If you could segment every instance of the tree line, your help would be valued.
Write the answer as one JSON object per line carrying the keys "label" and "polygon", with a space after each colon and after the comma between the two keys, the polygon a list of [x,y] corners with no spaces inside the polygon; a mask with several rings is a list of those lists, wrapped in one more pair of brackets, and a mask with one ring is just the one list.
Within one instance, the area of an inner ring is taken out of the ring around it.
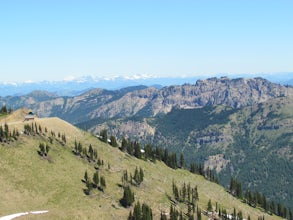
{"label": "tree line", "polygon": [[0,115],[4,115],[12,113],[12,111],[13,111],[11,107],[7,108],[6,105],[3,105],[0,110]]}
{"label": "tree line", "polygon": [[269,201],[264,194],[260,193],[261,192],[255,191],[253,192],[248,189],[245,190],[245,194],[243,191],[241,182],[237,181],[235,178],[231,177],[229,189],[229,192],[234,196],[242,200],[249,205],[255,208],[258,207],[263,209],[263,211],[268,213],[269,214],[274,214],[278,216],[282,217],[286,219],[293,220],[293,215],[292,211],[284,206],[280,203],[276,203],[273,201]]}
{"label": "tree line", "polygon": [[[187,169],[187,166],[185,162],[184,156],[185,155],[181,154],[178,161],[176,153],[169,153],[167,148],[163,149],[159,147],[154,147],[150,144],[147,144],[142,147],[139,142],[135,141],[131,141],[123,137],[121,143],[120,150],[127,153],[132,156],[134,156],[139,159],[149,160],[154,162],[157,160],[164,162],[167,166],[173,169],[179,169],[177,168]],[[256,207],[261,207],[266,212],[270,214],[275,214],[281,217],[293,220],[293,218],[291,210],[285,207],[280,203],[276,205],[273,201],[268,201],[265,196],[266,195],[256,192],[253,193],[248,190],[243,194],[242,184],[234,179],[231,179],[230,186],[230,193],[237,198],[242,199],[251,206]],[[208,169],[204,169],[203,164],[191,163],[189,167],[190,172],[204,176],[208,180],[219,184],[218,179],[213,170]],[[111,145],[115,147],[119,147],[116,138],[112,136],[110,142],[107,138],[107,131],[103,130],[100,134],[100,138]],[[184,187],[180,190],[173,185],[175,200],[178,201],[185,201],[184,192]],[[227,211],[223,208],[224,209],[218,209],[218,215],[224,220],[228,215]],[[242,212],[240,211],[236,213],[231,213],[231,216],[235,216],[235,219],[242,219]],[[128,197],[131,202],[129,204],[135,200],[131,201],[132,196],[131,195],[129,186],[123,187],[128,193]],[[174,216],[180,217],[180,213],[177,213],[174,211],[175,212]],[[163,214],[161,219],[164,219]],[[110,143],[115,143],[114,145]],[[250,216],[247,217],[250,219]]]}

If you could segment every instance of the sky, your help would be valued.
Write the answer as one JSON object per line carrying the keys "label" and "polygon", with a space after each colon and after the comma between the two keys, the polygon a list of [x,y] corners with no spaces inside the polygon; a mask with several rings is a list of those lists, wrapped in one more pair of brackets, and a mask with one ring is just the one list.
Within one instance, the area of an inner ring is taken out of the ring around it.
{"label": "sky", "polygon": [[0,5],[0,81],[6,82],[54,80],[55,81],[88,75],[98,77],[139,74],[163,77],[192,76],[203,75],[210,76],[221,73],[225,74],[293,72],[293,0],[286,0],[236,0],[122,0],[93,1],[87,0],[11,0],[7,1],[3,0]]}

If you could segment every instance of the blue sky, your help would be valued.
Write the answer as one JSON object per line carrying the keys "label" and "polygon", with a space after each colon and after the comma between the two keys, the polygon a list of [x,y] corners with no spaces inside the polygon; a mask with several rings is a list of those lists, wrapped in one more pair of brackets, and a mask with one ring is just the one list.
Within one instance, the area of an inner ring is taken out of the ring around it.
{"label": "blue sky", "polygon": [[84,75],[98,76],[144,74],[156,76],[188,76],[239,73],[260,73],[293,72],[293,0],[276,0],[272,1],[252,0],[223,1],[219,0],[146,0],[124,1],[56,0],[25,0],[0,1],[0,81],[22,81],[61,80],[70,76],[78,77]]}

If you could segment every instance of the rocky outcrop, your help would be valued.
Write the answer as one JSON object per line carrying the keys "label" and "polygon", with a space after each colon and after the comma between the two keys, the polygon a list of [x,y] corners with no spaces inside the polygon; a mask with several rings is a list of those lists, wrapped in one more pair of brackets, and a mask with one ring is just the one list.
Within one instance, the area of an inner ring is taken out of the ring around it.
{"label": "rocky outcrop", "polygon": [[174,107],[187,109],[190,108],[196,108],[205,106],[224,105],[238,108],[264,102],[273,98],[284,96],[293,96],[293,88],[272,83],[262,78],[246,79],[241,78],[237,79],[230,79],[225,76],[220,78],[212,78],[204,80],[199,80],[194,84],[188,84],[164,87],[160,89],[149,87],[136,87],[113,91],[98,89],[91,90],[81,95],[73,97],[58,97],[44,93],[33,93],[27,96],[15,97],[6,97],[0,99],[0,104],[5,104],[15,109],[24,106],[31,109],[40,116],[58,116],[72,123],[79,123],[98,118],[102,119],[117,118],[122,118],[136,116],[150,117],[170,112]]}

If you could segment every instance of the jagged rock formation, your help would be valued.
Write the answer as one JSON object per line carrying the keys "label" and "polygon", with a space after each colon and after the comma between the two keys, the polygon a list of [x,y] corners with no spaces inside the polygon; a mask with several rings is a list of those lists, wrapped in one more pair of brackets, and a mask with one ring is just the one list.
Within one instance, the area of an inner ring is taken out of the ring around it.
{"label": "jagged rock formation", "polygon": [[262,78],[246,79],[241,78],[237,79],[230,79],[226,77],[220,78],[212,78],[205,80],[198,80],[194,85],[188,84],[165,87],[161,89],[141,86],[113,91],[98,89],[91,90],[81,95],[73,97],[59,97],[39,92],[32,93],[25,96],[15,97],[4,97],[0,98],[0,104],[5,104],[14,108],[18,108],[22,106],[32,109],[40,116],[57,116],[76,124],[78,123],[87,122],[92,119],[99,119],[120,118],[136,116],[150,117],[170,112],[174,107],[185,108],[196,108],[205,106],[224,105],[230,106],[236,108],[247,106],[266,101],[270,99],[282,96],[291,96],[293,93],[293,88],[272,83]]}

